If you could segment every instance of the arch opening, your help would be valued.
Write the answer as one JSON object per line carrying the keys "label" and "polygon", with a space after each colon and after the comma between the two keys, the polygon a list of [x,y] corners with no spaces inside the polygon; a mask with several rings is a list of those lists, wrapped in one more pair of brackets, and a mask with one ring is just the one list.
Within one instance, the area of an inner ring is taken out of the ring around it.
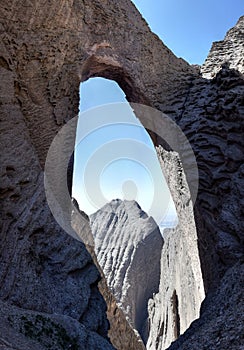
{"label": "arch opening", "polygon": [[[175,227],[177,223],[177,213],[165,179],[160,166],[151,136],[146,130],[135,115],[123,91],[116,82],[110,79],[95,77],[80,84],[80,111],[77,129],[77,134],[74,161],[74,169],[72,191],[72,195],[77,201],[81,209],[89,215],[95,212],[108,202],[114,199],[129,200],[136,200],[142,209],[153,217],[163,233],[164,227]],[[167,213],[162,212],[161,208],[166,207]],[[99,167],[91,163],[99,161]],[[163,204],[165,198],[168,203]],[[153,211],[149,211],[153,204]],[[158,201],[157,205],[153,202]]]}
{"label": "arch opening", "polygon": [[[190,321],[197,317],[199,308],[204,295],[199,267],[197,245],[189,249],[196,240],[196,233],[193,209],[194,199],[188,185],[190,182],[185,171],[185,163],[190,169],[189,173],[194,183],[196,173],[189,163],[185,162],[180,152],[179,143],[185,142],[184,135],[172,121],[168,122],[167,118],[162,122],[160,112],[150,107],[146,100],[120,67],[99,62],[92,58],[84,67],[82,76],[80,113],[77,128],[72,193],[76,200],[80,209],[89,215],[97,259],[104,272],[108,284],[119,305],[124,312],[132,328],[137,329],[144,343],[155,341],[149,331],[153,323],[158,322],[150,317],[149,302],[158,293],[155,303],[164,304],[164,286],[168,279],[177,259],[191,261],[185,272],[180,271],[178,278],[184,280],[193,276],[197,272],[193,282],[196,292],[192,294],[192,301],[197,304],[194,316],[182,313],[181,306],[185,297],[184,293],[178,298],[179,315],[185,330]],[[143,210],[139,213],[140,219],[144,219],[148,213],[155,219],[160,228],[157,233],[154,225],[150,229],[150,237],[126,236],[126,232],[138,232],[139,225],[135,228],[134,222],[128,218],[129,225],[122,233],[123,241],[114,237],[122,230],[116,231],[122,211],[123,217],[129,217],[128,212],[135,212],[127,204],[121,209],[120,203],[123,199],[127,202],[137,201]],[[101,100],[102,95],[106,95],[105,87],[90,89],[94,93],[84,99],[90,83],[103,80],[119,88],[120,95],[115,92],[112,99]],[[166,275],[162,272],[160,258],[163,262],[165,256],[169,256]],[[157,251],[156,264],[148,270],[148,256],[154,256]],[[167,191],[168,198],[166,211],[162,199]],[[151,203],[156,203],[156,215],[150,212]],[[162,335],[159,341],[163,343],[168,341],[168,335]],[[149,197],[150,187],[155,189],[156,196]],[[177,253],[177,246],[183,246],[183,255]],[[168,293],[176,288],[172,279]],[[124,255],[134,263],[129,266],[127,261],[123,260]],[[160,181],[155,180],[154,174],[155,168]],[[82,176],[83,183],[80,187],[78,176]],[[187,145],[186,160],[189,160],[189,149]],[[154,161],[154,165],[144,160],[149,158]],[[163,217],[157,214],[164,207]],[[174,246],[173,252],[168,250],[169,245]],[[120,267],[114,265],[115,261],[120,261]],[[138,101],[147,107],[141,109]],[[145,116],[151,113],[149,123]],[[84,199],[88,193],[88,200],[86,205]],[[169,318],[170,310],[163,317]],[[178,336],[178,331],[169,337]],[[128,168],[132,171],[129,176]],[[148,249],[151,245],[151,254]],[[145,286],[154,286],[146,289]],[[165,319],[159,320],[164,323]],[[109,202],[109,207],[105,205]],[[132,277],[136,274],[137,278]]]}
{"label": "arch opening", "polygon": [[[163,174],[154,145],[148,133],[135,115],[122,90],[115,81],[99,77],[90,79],[82,83],[80,89],[80,111],[77,128],[76,145],[74,155],[74,163],[72,196],[77,201],[79,209],[89,215],[97,259],[104,272],[108,285],[129,321],[130,325],[138,331],[145,345],[148,337],[148,302],[159,289],[161,265],[160,260],[163,243],[163,235],[165,228],[176,227],[178,220],[176,210],[166,181]],[[148,260],[152,260],[149,267]]]}

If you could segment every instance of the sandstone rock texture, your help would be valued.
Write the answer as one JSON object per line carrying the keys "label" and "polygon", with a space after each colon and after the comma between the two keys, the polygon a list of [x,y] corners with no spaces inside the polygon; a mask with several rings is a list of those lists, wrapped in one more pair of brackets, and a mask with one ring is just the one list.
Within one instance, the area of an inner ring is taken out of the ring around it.
{"label": "sandstone rock texture", "polygon": [[[231,309],[231,302],[239,300],[241,286],[237,283],[228,284],[230,273],[236,282],[243,245],[243,89],[243,79],[241,63],[236,57],[241,56],[243,41],[242,31],[244,18],[242,17],[235,28],[229,31],[223,45],[214,45],[211,57],[220,57],[223,50],[228,49],[230,53],[224,58],[225,64],[212,80],[204,79],[197,70],[186,62],[175,57],[149,29],[147,25],[130,1],[105,0],[31,1],[2,0],[0,6],[0,50],[1,182],[1,221],[0,288],[1,310],[5,310],[0,327],[0,344],[8,348],[31,349],[54,348],[59,346],[62,337],[55,333],[55,344],[51,343],[53,338],[44,325],[39,336],[40,326],[38,315],[66,329],[68,336],[77,334],[82,327],[83,338],[78,338],[78,349],[93,349],[102,344],[102,350],[113,348],[107,339],[106,305],[98,289],[99,273],[83,244],[68,236],[56,223],[47,205],[43,182],[43,171],[47,152],[54,137],[60,128],[78,112],[79,82],[95,76],[105,77],[117,81],[126,94],[129,101],[149,104],[166,113],[180,125],[190,141],[197,158],[199,170],[199,194],[194,208],[202,273],[208,301],[200,319],[205,324],[206,338],[213,349],[217,348],[224,337],[224,348],[232,348],[234,331],[227,327],[225,335],[220,332],[226,319],[237,325],[239,314]],[[203,334],[196,326],[184,342],[185,347],[197,347]],[[57,185],[62,192],[67,169],[56,175]],[[216,72],[215,61],[209,58],[205,65],[205,73]],[[220,309],[211,307],[217,299],[213,297],[218,287],[222,297]],[[214,333],[207,321],[213,313],[216,320]],[[22,334],[27,320],[31,325],[30,332]],[[151,134],[156,146],[160,143],[156,135]],[[67,142],[74,145],[75,132]],[[241,349],[244,340],[239,341],[234,347]],[[8,314],[13,316],[12,321],[5,318]],[[227,278],[220,282],[226,273]]]}
{"label": "sandstone rock texture", "polygon": [[160,275],[160,261],[163,239],[159,229],[153,218],[148,216],[135,201],[122,201],[118,199],[107,204],[94,214],[90,215],[90,222],[95,244],[95,250],[98,261],[104,272],[107,282],[117,301],[133,328],[137,330],[145,342],[147,339],[147,320],[148,314],[147,309],[148,301],[158,290]]}

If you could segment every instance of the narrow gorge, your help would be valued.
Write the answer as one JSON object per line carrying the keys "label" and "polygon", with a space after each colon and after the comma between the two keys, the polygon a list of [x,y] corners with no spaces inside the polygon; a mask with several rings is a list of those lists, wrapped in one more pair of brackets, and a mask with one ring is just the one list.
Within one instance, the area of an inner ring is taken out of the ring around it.
{"label": "narrow gorge", "polygon": [[[0,266],[0,348],[4,350],[78,350],[142,350],[146,348],[150,350],[224,349],[239,350],[243,349],[243,286],[244,280],[243,257],[243,210],[244,168],[243,164],[244,92],[244,15],[222,41],[213,44],[205,63],[200,67],[191,65],[171,52],[150,29],[130,0],[106,0],[30,1],[3,0],[0,5],[0,113],[1,175],[0,198],[1,203]],[[55,182],[51,187],[58,214],[57,223],[49,206],[45,190],[47,174],[45,166],[49,149],[56,135],[78,112],[80,83],[92,77],[103,77],[116,81],[124,92],[129,103],[141,104],[165,114],[180,127],[190,144],[195,155],[198,171],[198,192],[186,142],[176,139],[176,150],[160,137],[161,133],[148,128],[143,115],[137,114],[153,141],[176,208],[179,222],[177,227],[165,230],[163,238],[153,219],[147,216],[135,202],[113,201],[90,218],[80,211],[77,202],[70,197],[60,202],[63,192],[70,194],[72,186],[72,156],[67,152],[75,148],[75,127],[61,147],[54,148],[57,163],[67,153],[71,157],[70,168],[53,167],[52,172]],[[115,234],[121,234],[121,240],[115,239]]]}

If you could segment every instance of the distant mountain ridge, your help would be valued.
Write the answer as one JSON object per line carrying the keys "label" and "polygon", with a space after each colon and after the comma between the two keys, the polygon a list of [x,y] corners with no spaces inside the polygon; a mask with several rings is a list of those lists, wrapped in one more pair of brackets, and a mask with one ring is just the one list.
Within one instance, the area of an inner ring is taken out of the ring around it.
{"label": "distant mountain ridge", "polygon": [[95,243],[95,250],[97,257],[99,263],[103,269],[108,284],[132,326],[139,332],[145,342],[147,338],[147,321],[148,313],[147,308],[148,300],[158,291],[160,276],[160,260],[163,241],[159,228],[153,218],[148,216],[140,207],[136,201],[131,201],[116,199],[107,204],[94,214],[90,215],[90,223]]}

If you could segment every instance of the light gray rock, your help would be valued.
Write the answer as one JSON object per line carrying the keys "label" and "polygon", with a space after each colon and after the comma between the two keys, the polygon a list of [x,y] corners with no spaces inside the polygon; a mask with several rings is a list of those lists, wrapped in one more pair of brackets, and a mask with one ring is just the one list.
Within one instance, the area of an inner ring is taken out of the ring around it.
{"label": "light gray rock", "polygon": [[152,217],[148,217],[135,201],[129,201],[113,200],[98,211],[90,216],[91,227],[95,242],[95,249],[99,263],[102,267],[107,280],[108,284],[129,321],[132,325],[141,335],[145,342],[147,338],[147,305],[148,301],[158,290],[160,274],[160,261],[163,239],[158,227]]}
{"label": "light gray rock", "polygon": [[122,309],[118,305],[115,298],[108,285],[102,269],[98,262],[94,249],[94,241],[90,226],[90,224],[84,232],[84,219],[89,221],[89,217],[82,211],[79,208],[78,202],[73,198],[72,203],[73,201],[74,207],[72,213],[72,226],[76,232],[80,237],[85,237],[87,244],[86,246],[92,257],[101,275],[101,279],[98,284],[99,290],[104,298],[106,302],[107,306],[107,312],[106,312],[110,326],[108,334],[111,341],[115,348],[119,350],[126,350],[130,349],[137,350],[145,350],[145,347],[141,338],[137,332],[135,332],[131,325],[127,320]]}
{"label": "light gray rock", "polygon": [[193,207],[190,192],[186,180],[182,165],[176,152],[167,152],[161,147],[157,147],[158,156],[175,205],[178,217],[178,224],[175,229],[164,229],[164,244],[161,257],[161,273],[159,291],[149,303],[148,307],[149,313],[149,336],[147,344],[147,350],[166,349],[172,342],[178,338],[180,334],[184,333],[193,321],[199,317],[201,304],[205,296],[199,256],[197,234],[194,220]]}
{"label": "light gray rock", "polygon": [[241,16],[236,25],[228,31],[223,41],[214,42],[207,58],[201,68],[201,72],[203,77],[209,79],[213,78],[221,69],[222,65],[227,63],[231,69],[233,68],[242,73],[244,73],[244,16]]}

